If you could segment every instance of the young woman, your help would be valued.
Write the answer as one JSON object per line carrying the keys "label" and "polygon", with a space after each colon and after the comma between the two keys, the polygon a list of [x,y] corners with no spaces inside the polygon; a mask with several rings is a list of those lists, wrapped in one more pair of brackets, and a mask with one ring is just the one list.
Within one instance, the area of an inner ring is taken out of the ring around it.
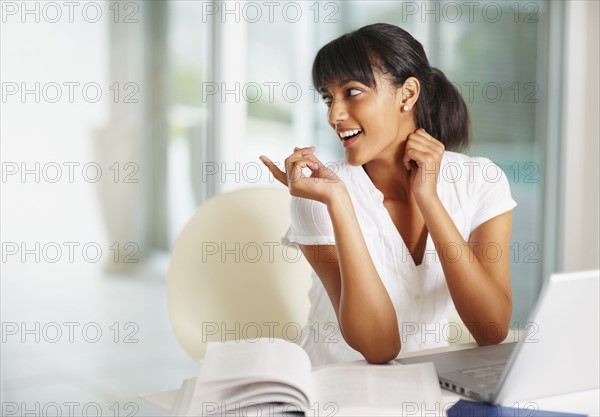
{"label": "young woman", "polygon": [[[300,343],[316,365],[364,358],[371,363],[385,363],[397,357],[401,349],[409,351],[447,344],[448,332],[447,317],[455,308],[477,343],[483,345],[499,343],[507,336],[512,309],[509,256],[512,210],[515,206],[505,174],[488,159],[471,157],[455,152],[468,146],[470,133],[467,108],[459,93],[440,71],[430,66],[421,44],[401,28],[387,24],[373,24],[342,36],[326,45],[318,52],[313,65],[313,82],[328,107],[327,118],[345,152],[345,161],[325,165],[318,158],[314,147],[297,148],[285,161],[285,171],[280,170],[267,156],[260,157],[276,179],[288,187],[292,196],[292,224],[284,239],[298,244],[314,271],[310,315]],[[307,168],[312,172],[308,177],[302,171]]]}

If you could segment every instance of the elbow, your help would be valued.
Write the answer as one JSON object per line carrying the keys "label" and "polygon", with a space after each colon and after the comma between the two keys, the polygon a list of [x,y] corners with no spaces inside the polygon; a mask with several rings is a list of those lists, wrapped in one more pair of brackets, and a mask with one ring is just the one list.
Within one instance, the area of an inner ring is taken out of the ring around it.
{"label": "elbow", "polygon": [[401,339],[395,314],[390,321],[384,319],[366,322],[355,318],[351,316],[340,316],[340,330],[347,344],[362,355],[369,364],[384,364],[396,359],[401,349]]}
{"label": "elbow", "polygon": [[485,346],[496,345],[502,343],[506,338],[508,334],[508,331],[504,336],[500,336],[495,338],[490,338],[482,337],[476,338],[476,341],[479,346]]}
{"label": "elbow", "polygon": [[475,340],[479,346],[483,346],[496,345],[501,343],[508,337],[509,333],[509,325],[508,321],[502,323],[498,322],[491,322],[481,326],[481,330],[473,334]]}
{"label": "elbow", "polygon": [[351,337],[355,335],[342,331],[342,335],[349,346],[359,352],[369,364],[385,364],[397,358],[401,349],[401,345],[399,333],[397,332],[384,336],[380,334],[376,337],[365,337],[361,333],[359,337]]}
{"label": "elbow", "polygon": [[467,323],[467,327],[479,346],[486,346],[499,344],[505,341],[510,332],[510,320],[512,312],[512,306],[509,300],[509,305],[502,309],[493,312],[483,321],[477,321],[473,323],[473,327],[470,327]]}
{"label": "elbow", "polygon": [[390,342],[386,342],[385,344],[378,344],[375,346],[370,346],[362,350],[361,353],[369,364],[385,364],[397,358],[400,352],[401,348],[401,344],[399,338]]}
{"label": "elbow", "polygon": [[399,349],[394,353],[377,352],[371,355],[364,354],[366,361],[370,364],[375,364],[377,365],[382,364],[386,364],[395,359],[396,359],[399,353]]}

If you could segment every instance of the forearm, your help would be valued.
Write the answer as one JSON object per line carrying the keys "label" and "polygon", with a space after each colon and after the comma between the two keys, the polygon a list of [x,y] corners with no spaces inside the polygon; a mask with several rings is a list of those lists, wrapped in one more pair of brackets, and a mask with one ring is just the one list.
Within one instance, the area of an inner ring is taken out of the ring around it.
{"label": "forearm", "polygon": [[[439,199],[428,199],[426,204],[420,205],[421,212],[437,251],[450,293],[459,314],[479,344],[487,344],[501,342],[507,334],[512,308],[511,296],[502,287],[485,269],[475,255],[471,246],[465,241]],[[500,250],[498,262],[507,262],[507,259],[501,259],[502,255]],[[477,246],[477,241],[472,243]]]}
{"label": "forearm", "polygon": [[370,361],[379,357],[385,362],[389,360],[388,356],[395,356],[400,349],[400,339],[395,309],[374,265],[364,239],[350,197],[346,191],[333,198],[327,204],[332,223],[336,243],[340,273],[340,294],[338,312],[338,318],[341,331],[348,344],[362,353]]}

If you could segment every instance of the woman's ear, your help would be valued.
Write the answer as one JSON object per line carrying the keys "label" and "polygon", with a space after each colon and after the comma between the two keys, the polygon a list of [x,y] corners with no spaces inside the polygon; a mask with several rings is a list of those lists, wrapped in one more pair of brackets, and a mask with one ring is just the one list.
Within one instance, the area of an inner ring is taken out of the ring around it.
{"label": "woman's ear", "polygon": [[402,112],[406,113],[412,110],[418,99],[420,91],[420,84],[418,80],[414,77],[410,77],[405,80],[403,85],[399,87],[400,91],[400,95],[401,99],[400,108]]}

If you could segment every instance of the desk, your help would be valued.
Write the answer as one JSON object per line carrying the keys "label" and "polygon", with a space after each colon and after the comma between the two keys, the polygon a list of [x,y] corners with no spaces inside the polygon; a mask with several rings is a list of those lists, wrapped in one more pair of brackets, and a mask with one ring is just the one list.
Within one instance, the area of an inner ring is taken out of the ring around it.
{"label": "desk", "polygon": [[[600,416],[600,389],[592,390],[557,396],[539,399],[533,399],[527,402],[518,404],[521,408],[530,407],[536,407],[540,410],[559,412],[586,414],[590,416]],[[177,400],[179,393],[179,389],[171,391],[140,396],[145,400],[167,412],[173,409],[174,404]],[[476,342],[461,344],[454,344],[444,347],[421,351],[412,352],[400,355],[401,358],[405,358],[466,349],[477,347]],[[439,410],[446,410],[461,398],[468,399],[450,391],[442,389],[442,403]],[[359,366],[367,362],[361,361],[357,361],[353,364]],[[514,406],[514,404],[503,404],[506,406]],[[509,342],[514,341],[510,339],[504,341]],[[429,410],[422,410],[425,412]]]}
{"label": "desk", "polygon": [[[527,404],[536,407],[540,410],[571,413],[577,413],[586,414],[590,416],[600,416],[600,388],[590,390],[557,396],[531,400],[520,404],[521,408]],[[477,347],[476,342],[461,344],[454,344],[444,347],[401,354],[399,358],[405,358],[468,349]],[[444,404],[451,404],[456,402],[461,398],[469,400],[468,398],[447,390],[442,389],[442,396]],[[514,404],[502,404],[506,406],[514,406]],[[505,340],[505,342],[511,342],[515,340]]]}

